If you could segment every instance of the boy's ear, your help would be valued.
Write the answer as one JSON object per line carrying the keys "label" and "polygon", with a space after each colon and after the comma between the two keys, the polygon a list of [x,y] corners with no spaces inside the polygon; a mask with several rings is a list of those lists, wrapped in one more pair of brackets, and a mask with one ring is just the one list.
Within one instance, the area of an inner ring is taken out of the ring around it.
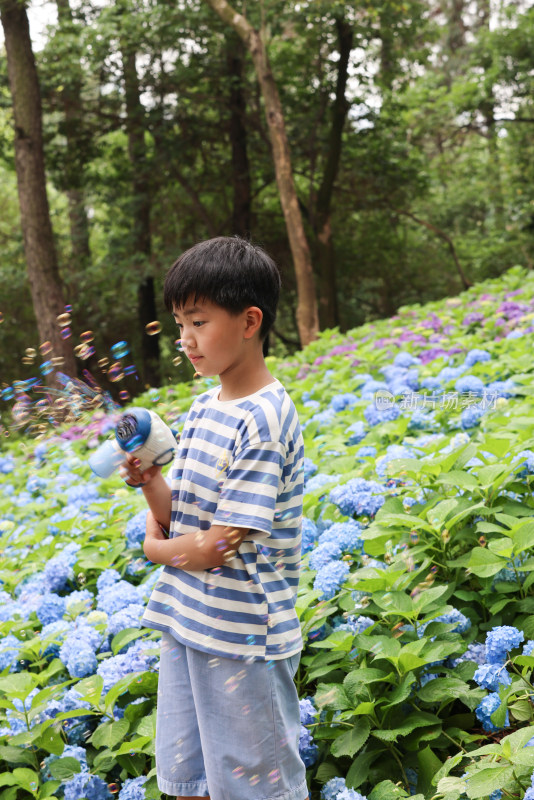
{"label": "boy's ear", "polygon": [[263,317],[263,312],[259,307],[251,306],[244,311],[245,323],[244,338],[249,339],[253,337],[260,329]]}

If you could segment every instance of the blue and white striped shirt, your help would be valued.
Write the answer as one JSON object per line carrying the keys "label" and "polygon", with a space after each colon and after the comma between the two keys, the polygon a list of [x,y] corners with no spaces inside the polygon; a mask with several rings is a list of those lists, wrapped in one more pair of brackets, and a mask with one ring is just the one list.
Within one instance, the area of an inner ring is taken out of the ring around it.
{"label": "blue and white striped shirt", "polygon": [[194,400],[184,425],[172,474],[172,508],[170,537],[196,532],[200,537],[212,524],[250,529],[235,554],[220,567],[196,571],[166,566],[154,589],[143,618],[144,626],[172,633],[181,643],[220,656],[266,660],[286,658],[300,651],[302,642],[295,606],[300,567],[304,448],[296,409],[281,383],[276,380],[252,395],[229,401],[219,401],[219,385]]}

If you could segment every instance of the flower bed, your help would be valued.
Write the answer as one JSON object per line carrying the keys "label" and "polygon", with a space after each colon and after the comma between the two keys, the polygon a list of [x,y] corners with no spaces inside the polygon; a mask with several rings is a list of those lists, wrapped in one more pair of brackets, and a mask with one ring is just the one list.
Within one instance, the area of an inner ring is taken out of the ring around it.
{"label": "flower bed", "polygon": [[[306,448],[302,578],[297,605],[306,644],[297,677],[301,706],[300,750],[308,769],[312,798],[385,800],[412,795],[420,799],[533,797],[534,733],[531,674],[534,667],[534,572],[531,482],[534,473],[531,345],[534,315],[534,278],[518,267],[445,303],[401,309],[396,317],[341,334],[330,330],[289,362],[269,364],[288,389],[300,412]],[[0,460],[0,581],[0,708],[0,799],[59,797],[94,800],[118,795],[119,800],[160,797],[154,775],[154,714],[157,686],[158,634],[140,628],[140,615],[160,570],[146,561],[141,548],[146,513],[142,493],[125,489],[116,475],[103,482],[91,476],[86,458],[113,420],[97,413],[89,426],[79,425],[39,440],[3,438]],[[207,388],[203,382],[145,394],[134,403],[153,407],[167,419],[180,420],[194,394]],[[236,781],[251,777],[236,769]]]}

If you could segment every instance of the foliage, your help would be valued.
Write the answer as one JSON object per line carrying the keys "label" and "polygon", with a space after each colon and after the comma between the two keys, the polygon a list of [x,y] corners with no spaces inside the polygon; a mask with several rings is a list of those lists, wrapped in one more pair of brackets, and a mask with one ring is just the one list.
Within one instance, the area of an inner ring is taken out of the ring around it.
{"label": "foliage", "polygon": [[[395,318],[354,329],[345,336],[333,329],[289,361],[269,360],[271,370],[287,385],[301,416],[306,449],[303,539],[304,567],[297,604],[306,645],[296,679],[301,699],[301,752],[307,766],[312,798],[363,797],[373,800],[414,795],[420,800],[526,796],[534,764],[533,670],[534,666],[532,511],[531,483],[534,472],[530,343],[534,308],[534,279],[520,267],[446,302],[401,308]],[[134,790],[147,798],[159,798],[153,766],[158,634],[140,628],[140,613],[160,570],[144,560],[141,547],[145,514],[142,493],[125,489],[116,475],[100,483],[89,474],[86,458],[115,419],[98,412],[92,420],[36,440],[3,438],[0,459],[1,494],[0,621],[1,795],[6,800],[68,796],[84,791],[89,799],[117,792],[126,800]],[[209,380],[149,392],[136,399],[179,425],[193,395],[207,388]]]}

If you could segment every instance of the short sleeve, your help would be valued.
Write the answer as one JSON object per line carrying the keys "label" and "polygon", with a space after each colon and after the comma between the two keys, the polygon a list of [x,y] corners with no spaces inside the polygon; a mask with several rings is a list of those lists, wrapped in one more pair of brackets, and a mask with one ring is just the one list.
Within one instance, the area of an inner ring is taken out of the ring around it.
{"label": "short sleeve", "polygon": [[247,443],[249,444],[238,452],[225,474],[212,524],[245,528],[270,534],[272,530],[275,511],[285,460],[285,447],[281,442],[272,442]]}

